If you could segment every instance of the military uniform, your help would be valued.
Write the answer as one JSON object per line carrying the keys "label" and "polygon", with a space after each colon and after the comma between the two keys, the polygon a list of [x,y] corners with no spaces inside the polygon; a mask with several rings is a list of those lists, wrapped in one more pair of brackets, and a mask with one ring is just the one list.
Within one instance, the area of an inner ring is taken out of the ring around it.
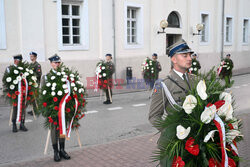
{"label": "military uniform", "polygon": [[[156,81],[153,91],[148,118],[150,122],[152,125],[156,125],[157,121],[157,120],[161,120],[168,115],[168,111],[166,110],[169,108],[173,108],[174,110],[174,106],[168,99],[170,98],[166,95],[163,84],[165,84],[170,93],[170,94],[177,105],[182,106],[182,104],[186,96],[191,89],[194,85],[194,75],[186,73],[182,74],[182,73],[177,71],[173,68],[169,73],[169,74],[164,80],[160,81],[160,80]],[[182,42],[182,43],[175,46],[170,49],[169,53],[170,57],[177,53],[189,53],[193,52],[188,48],[186,43]],[[172,166],[172,162],[171,161],[167,161],[167,157],[164,158],[164,159],[160,161],[160,166],[163,167],[167,167]],[[158,148],[161,148],[161,143],[164,142],[164,138],[163,133],[162,133],[157,143],[158,143]],[[166,129],[157,129],[161,132],[165,130]],[[172,53],[171,55],[171,50],[175,50]],[[178,112],[177,108],[175,112]]]}

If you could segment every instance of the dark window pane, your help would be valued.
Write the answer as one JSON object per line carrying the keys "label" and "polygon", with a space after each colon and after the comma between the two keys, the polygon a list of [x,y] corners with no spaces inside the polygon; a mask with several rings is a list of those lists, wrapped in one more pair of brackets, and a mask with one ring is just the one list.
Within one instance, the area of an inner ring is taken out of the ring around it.
{"label": "dark window pane", "polygon": [[132,21],[132,28],[136,28],[136,22],[134,21]]}
{"label": "dark window pane", "polygon": [[179,18],[177,14],[175,12],[171,12],[168,17],[167,22],[168,20],[168,27],[171,27],[180,28]]}
{"label": "dark window pane", "polygon": [[63,27],[63,35],[69,35],[69,28],[67,27]]}
{"label": "dark window pane", "polygon": [[69,37],[69,36],[63,36],[63,44],[69,44],[69,40],[70,42]]}
{"label": "dark window pane", "polygon": [[136,41],[136,36],[132,36],[132,43],[135,43]]}
{"label": "dark window pane", "polygon": [[130,29],[127,29],[127,35],[130,35]]}
{"label": "dark window pane", "polygon": [[65,26],[69,26],[69,19],[62,19],[62,25]]}
{"label": "dark window pane", "polygon": [[62,5],[62,15],[69,15],[69,5]]}
{"label": "dark window pane", "polygon": [[130,18],[130,9],[127,9],[127,18]]}
{"label": "dark window pane", "polygon": [[80,36],[74,36],[73,39],[73,43],[75,44],[79,44],[80,42]]}
{"label": "dark window pane", "polygon": [[136,35],[136,29],[132,29],[132,35]]}
{"label": "dark window pane", "polygon": [[72,6],[72,15],[77,16],[81,15],[78,13],[80,13],[79,10],[79,6]]}
{"label": "dark window pane", "polygon": [[132,10],[132,18],[136,18],[136,10]]}
{"label": "dark window pane", "polygon": [[130,21],[127,21],[127,27],[130,28]]}
{"label": "dark window pane", "polygon": [[74,19],[72,20],[73,26],[80,26],[80,19]]}
{"label": "dark window pane", "polygon": [[127,38],[127,42],[130,43],[130,36],[128,34]]}
{"label": "dark window pane", "polygon": [[73,35],[79,35],[80,33],[80,28],[73,28]]}

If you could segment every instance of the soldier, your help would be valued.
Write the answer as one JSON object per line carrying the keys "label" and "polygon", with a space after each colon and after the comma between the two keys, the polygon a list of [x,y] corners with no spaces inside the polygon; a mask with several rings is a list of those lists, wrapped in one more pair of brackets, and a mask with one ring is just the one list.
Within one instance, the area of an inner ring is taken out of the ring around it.
{"label": "soldier", "polygon": [[[22,106],[21,118],[20,129],[22,131],[28,131],[28,130],[25,126],[24,124],[25,122],[26,107],[25,100],[26,100],[24,95],[24,98],[20,98],[23,99]],[[11,68],[16,68],[21,61],[22,63],[22,59],[23,59],[21,54],[19,55],[13,56],[14,60],[14,65],[12,65],[6,68],[4,76],[5,75],[10,72]],[[12,120],[13,126],[12,130],[14,134],[15,133],[18,132],[16,124],[17,114],[18,107],[17,106],[13,106]]]}
{"label": "soldier", "polygon": [[[61,156],[62,157],[67,160],[71,158],[70,157],[64,149],[65,147],[65,138],[59,138],[59,131],[54,124],[51,124],[50,126],[51,132],[51,137],[52,145],[54,152],[54,161],[59,162],[61,160]],[[57,68],[60,66],[61,62],[61,61],[60,57],[56,54],[49,58],[52,69],[51,72],[52,73],[56,73]],[[44,76],[43,77],[42,82],[42,86],[44,86],[46,82],[47,78],[47,77],[50,73],[49,73]],[[59,142],[60,148],[60,152],[58,149],[58,140]]]}
{"label": "soldier", "polygon": [[[106,101],[103,102],[103,104],[110,104],[112,103],[110,99],[112,98],[112,88],[113,84],[112,80],[112,76],[115,71],[115,67],[113,62],[112,61],[112,55],[110,54],[106,54],[106,64],[107,64],[110,75],[109,75],[110,77],[106,80],[108,80],[109,90],[108,88],[103,90],[106,92]],[[110,89],[110,93],[109,95],[109,91]]]}
{"label": "soldier", "polygon": [[[152,97],[149,114],[149,120],[152,125],[156,125],[158,120],[164,119],[164,116],[167,116],[168,111],[165,110],[170,107],[175,109],[175,104],[182,105],[183,99],[188,93],[191,89],[193,85],[194,75],[187,74],[187,70],[191,67],[192,58],[191,60],[191,54],[193,53],[185,41],[181,40],[174,44],[168,48],[168,55],[171,59],[171,63],[173,67],[166,78],[162,81],[156,81],[153,92]],[[168,161],[166,156],[165,159],[160,161],[161,167],[172,166],[172,162]],[[165,142],[162,135],[158,141],[158,146],[160,149],[161,142]],[[165,129],[157,129],[162,132]]]}
{"label": "soldier", "polygon": [[192,64],[190,68],[189,67],[189,72],[193,74],[198,75],[198,72],[200,68],[201,68],[200,63],[197,59],[197,54],[192,54]]}
{"label": "soldier", "polygon": [[[37,53],[33,52],[30,52],[30,61],[31,59],[30,68],[34,71],[35,77],[36,75],[38,87],[40,86],[40,82],[42,74],[41,66],[37,61]],[[36,114],[37,107],[37,103],[35,98],[33,102],[32,101],[33,109],[35,112]],[[28,114],[33,115],[32,111],[29,111]]]}
{"label": "soldier", "polygon": [[159,76],[159,72],[162,70],[161,65],[159,61],[157,61],[158,57],[159,56],[155,53],[153,53],[152,58],[152,60],[156,62],[155,64],[156,68],[155,67],[156,71],[156,75],[155,79],[152,80],[150,84],[150,88],[152,89],[156,80],[158,80]]}

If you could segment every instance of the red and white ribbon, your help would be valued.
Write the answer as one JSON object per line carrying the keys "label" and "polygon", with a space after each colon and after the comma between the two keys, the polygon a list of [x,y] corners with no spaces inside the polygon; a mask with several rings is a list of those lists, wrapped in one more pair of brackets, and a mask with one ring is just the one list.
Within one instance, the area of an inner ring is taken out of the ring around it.
{"label": "red and white ribbon", "polygon": [[215,115],[215,119],[213,121],[219,132],[220,139],[220,143],[222,155],[222,159],[221,163],[222,167],[227,167],[228,165],[228,157],[226,151],[226,143],[225,128],[224,124],[220,117],[216,114]]}
{"label": "red and white ribbon", "polygon": [[74,97],[75,103],[75,111],[70,123],[67,131],[67,137],[70,138],[71,128],[72,130],[72,124],[77,113],[79,101],[78,101],[77,97]]}
{"label": "red and white ribbon", "polygon": [[223,61],[218,70],[217,74],[220,75],[220,73],[223,67],[225,62]]}
{"label": "red and white ribbon", "polygon": [[[23,79],[22,80],[18,82],[18,93],[19,91],[18,98],[17,109],[17,113],[16,122],[20,122],[21,120],[21,118],[23,110],[23,102],[25,99],[25,104],[26,102],[26,101],[28,93],[28,84],[26,79],[25,78]],[[23,97],[24,93],[23,92],[25,91],[25,98],[24,100]],[[24,82],[25,89],[24,91],[23,88],[23,84]]]}

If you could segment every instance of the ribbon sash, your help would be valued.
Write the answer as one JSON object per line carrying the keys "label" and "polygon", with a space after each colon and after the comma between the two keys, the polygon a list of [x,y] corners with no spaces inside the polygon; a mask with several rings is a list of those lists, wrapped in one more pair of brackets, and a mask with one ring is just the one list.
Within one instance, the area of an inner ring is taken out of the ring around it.
{"label": "ribbon sash", "polygon": [[75,111],[70,123],[70,124],[67,131],[67,137],[70,138],[71,128],[72,130],[72,124],[74,120],[76,113],[77,113],[79,101],[78,100],[76,97],[74,97],[75,101]]}
{"label": "ribbon sash", "polygon": [[[25,104],[26,106],[26,101],[28,93],[28,84],[26,78],[23,78],[22,80],[18,82],[18,93],[19,91],[18,97],[17,112],[17,116],[16,121],[18,122],[22,121],[21,120],[23,109],[23,100],[25,100]],[[23,92],[25,91],[25,99],[23,99],[24,94]],[[23,84],[24,82],[25,89],[24,91],[23,88]]]}

